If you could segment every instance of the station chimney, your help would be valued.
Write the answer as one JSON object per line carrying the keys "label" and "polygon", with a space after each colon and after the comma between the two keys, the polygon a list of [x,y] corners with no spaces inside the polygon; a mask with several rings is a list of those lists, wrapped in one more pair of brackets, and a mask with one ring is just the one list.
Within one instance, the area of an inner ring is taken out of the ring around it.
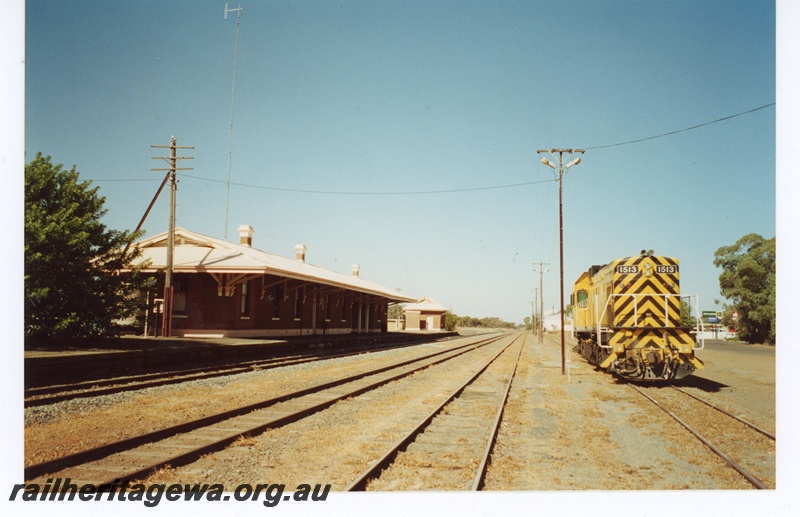
{"label": "station chimney", "polygon": [[253,233],[254,235],[255,231],[251,225],[240,225],[238,229],[239,234],[240,238],[240,244],[248,247],[252,247]]}
{"label": "station chimney", "polygon": [[295,252],[296,260],[301,262],[305,262],[305,260],[307,248],[305,245],[301,244],[296,244],[294,248]]}

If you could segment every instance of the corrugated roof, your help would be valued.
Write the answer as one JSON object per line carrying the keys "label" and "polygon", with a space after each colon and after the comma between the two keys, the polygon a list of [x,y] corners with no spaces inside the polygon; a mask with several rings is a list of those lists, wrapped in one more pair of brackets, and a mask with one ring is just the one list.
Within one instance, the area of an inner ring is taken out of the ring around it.
{"label": "corrugated roof", "polygon": [[[294,259],[279,256],[261,251],[246,245],[238,244],[200,234],[181,228],[175,228],[175,245],[173,253],[173,272],[178,273],[230,273],[269,274],[293,279],[309,281],[379,296],[400,302],[412,302],[417,300],[401,294],[394,290],[366,280],[360,277],[335,272]],[[152,272],[163,270],[166,266],[167,231],[134,244],[142,250],[141,256],[132,265],[138,265],[150,261],[145,271]]]}

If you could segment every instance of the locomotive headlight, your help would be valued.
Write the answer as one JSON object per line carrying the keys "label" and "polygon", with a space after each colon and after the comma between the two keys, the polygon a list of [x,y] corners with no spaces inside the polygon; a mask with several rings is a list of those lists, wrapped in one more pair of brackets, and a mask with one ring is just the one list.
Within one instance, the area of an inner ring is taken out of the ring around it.
{"label": "locomotive headlight", "polygon": [[652,269],[652,265],[648,263],[647,262],[644,266],[644,275],[645,277],[649,277],[652,276],[653,272]]}

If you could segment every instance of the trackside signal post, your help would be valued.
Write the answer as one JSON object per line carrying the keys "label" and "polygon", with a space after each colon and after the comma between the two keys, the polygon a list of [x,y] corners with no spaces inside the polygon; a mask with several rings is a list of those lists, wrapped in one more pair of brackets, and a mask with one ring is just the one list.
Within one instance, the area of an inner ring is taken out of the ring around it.
{"label": "trackside signal post", "polygon": [[577,153],[582,154],[586,151],[582,149],[539,149],[536,153],[549,153],[552,157],[558,156],[558,164],[557,166],[550,162],[546,157],[542,157],[541,163],[557,171],[558,175],[559,189],[559,218],[560,232],[559,236],[560,244],[560,304],[561,338],[562,375],[566,374],[566,362],[564,320],[564,265],[563,242],[563,212],[562,208],[563,200],[563,196],[562,179],[564,171],[580,163],[582,157],[578,157],[563,165],[564,154],[568,158],[573,154]]}
{"label": "trackside signal post", "polygon": [[170,146],[151,145],[152,148],[159,148],[170,149],[170,156],[155,156],[151,159],[163,159],[169,164],[169,168],[150,169],[156,171],[167,171],[167,177],[170,182],[170,197],[169,226],[167,248],[167,259],[164,292],[164,299],[162,309],[162,337],[171,337],[173,297],[172,275],[173,271],[173,259],[175,224],[175,214],[177,183],[176,170],[189,170],[193,168],[177,168],[177,160],[190,159],[194,157],[176,156],[176,149],[195,149],[190,146],[177,146],[176,137],[172,135]]}

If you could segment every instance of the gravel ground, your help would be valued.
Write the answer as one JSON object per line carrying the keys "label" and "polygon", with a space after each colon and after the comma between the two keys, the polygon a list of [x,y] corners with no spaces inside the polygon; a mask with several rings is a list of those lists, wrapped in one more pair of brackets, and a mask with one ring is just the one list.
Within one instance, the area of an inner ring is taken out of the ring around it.
{"label": "gravel ground", "polygon": [[406,450],[399,453],[393,463],[381,473],[379,478],[370,481],[366,489],[374,491],[400,490],[405,491],[434,490],[470,490],[485,452],[502,398],[512,372],[523,341],[516,341],[452,402],[448,403]]}
{"label": "gravel ground", "polygon": [[377,364],[385,364],[388,357],[396,362],[455,346],[452,341],[445,344],[432,344],[347,357],[197,381],[176,385],[149,388],[137,391],[62,402],[48,406],[25,408],[25,466],[35,464],[82,450],[255,402],[283,393],[370,369]]}
{"label": "gravel ground", "polygon": [[164,469],[148,478],[148,482],[222,483],[226,486],[279,480],[289,486],[305,483],[331,483],[333,490],[342,490],[391,446],[418,423],[465,379],[477,372],[482,362],[495,354],[511,338],[505,338],[501,343],[485,347],[473,353],[431,367],[357,397],[338,402],[328,409],[291,424],[242,440],[217,454],[209,455],[190,465],[174,469]]}
{"label": "gravel ground", "polygon": [[[749,490],[751,486],[662,411],[610,375],[600,372],[573,353],[568,376],[561,375],[560,346],[550,335],[541,345],[528,335],[484,488],[495,491],[630,490]],[[257,436],[243,438],[225,450],[178,469],[164,469],[151,477],[149,481],[193,483],[204,482],[234,486],[240,483],[333,484],[333,490],[341,490],[409,426],[417,422],[476,365],[473,359],[448,361],[361,396],[341,402],[313,416]],[[247,403],[366,368],[380,360],[378,353],[365,355],[144,390],[26,410],[25,461],[29,465],[84,448]],[[717,402],[770,430],[775,428],[774,354],[756,358],[734,346],[711,348],[699,354],[708,367],[684,386],[713,402]],[[761,473],[775,472],[775,450],[763,453]],[[381,353],[399,360],[412,354],[416,348]],[[405,474],[413,486],[419,474],[409,467]],[[444,345],[425,345],[430,350]]]}
{"label": "gravel ground", "polygon": [[683,380],[683,385],[692,392],[735,412],[738,416],[750,420],[771,432],[775,433],[776,415],[776,347],[760,345],[749,345],[737,342],[709,341],[706,345],[706,349],[698,352],[698,356],[705,362],[706,368]]}
{"label": "gravel ground", "polygon": [[[512,388],[512,399],[489,473],[488,490],[601,490],[747,489],[751,486],[672,419],[623,383],[591,366],[574,353],[568,366],[569,376],[561,376],[560,347],[555,337],[548,336],[544,344],[534,344],[529,348],[528,367]],[[724,351],[708,352],[714,356],[713,364],[726,362]],[[767,471],[774,468],[774,443],[771,456],[766,457]],[[768,406],[769,390],[760,403]],[[739,369],[748,368],[739,361],[732,361]],[[750,405],[758,405],[754,396]],[[706,370],[709,377],[717,375]]]}

